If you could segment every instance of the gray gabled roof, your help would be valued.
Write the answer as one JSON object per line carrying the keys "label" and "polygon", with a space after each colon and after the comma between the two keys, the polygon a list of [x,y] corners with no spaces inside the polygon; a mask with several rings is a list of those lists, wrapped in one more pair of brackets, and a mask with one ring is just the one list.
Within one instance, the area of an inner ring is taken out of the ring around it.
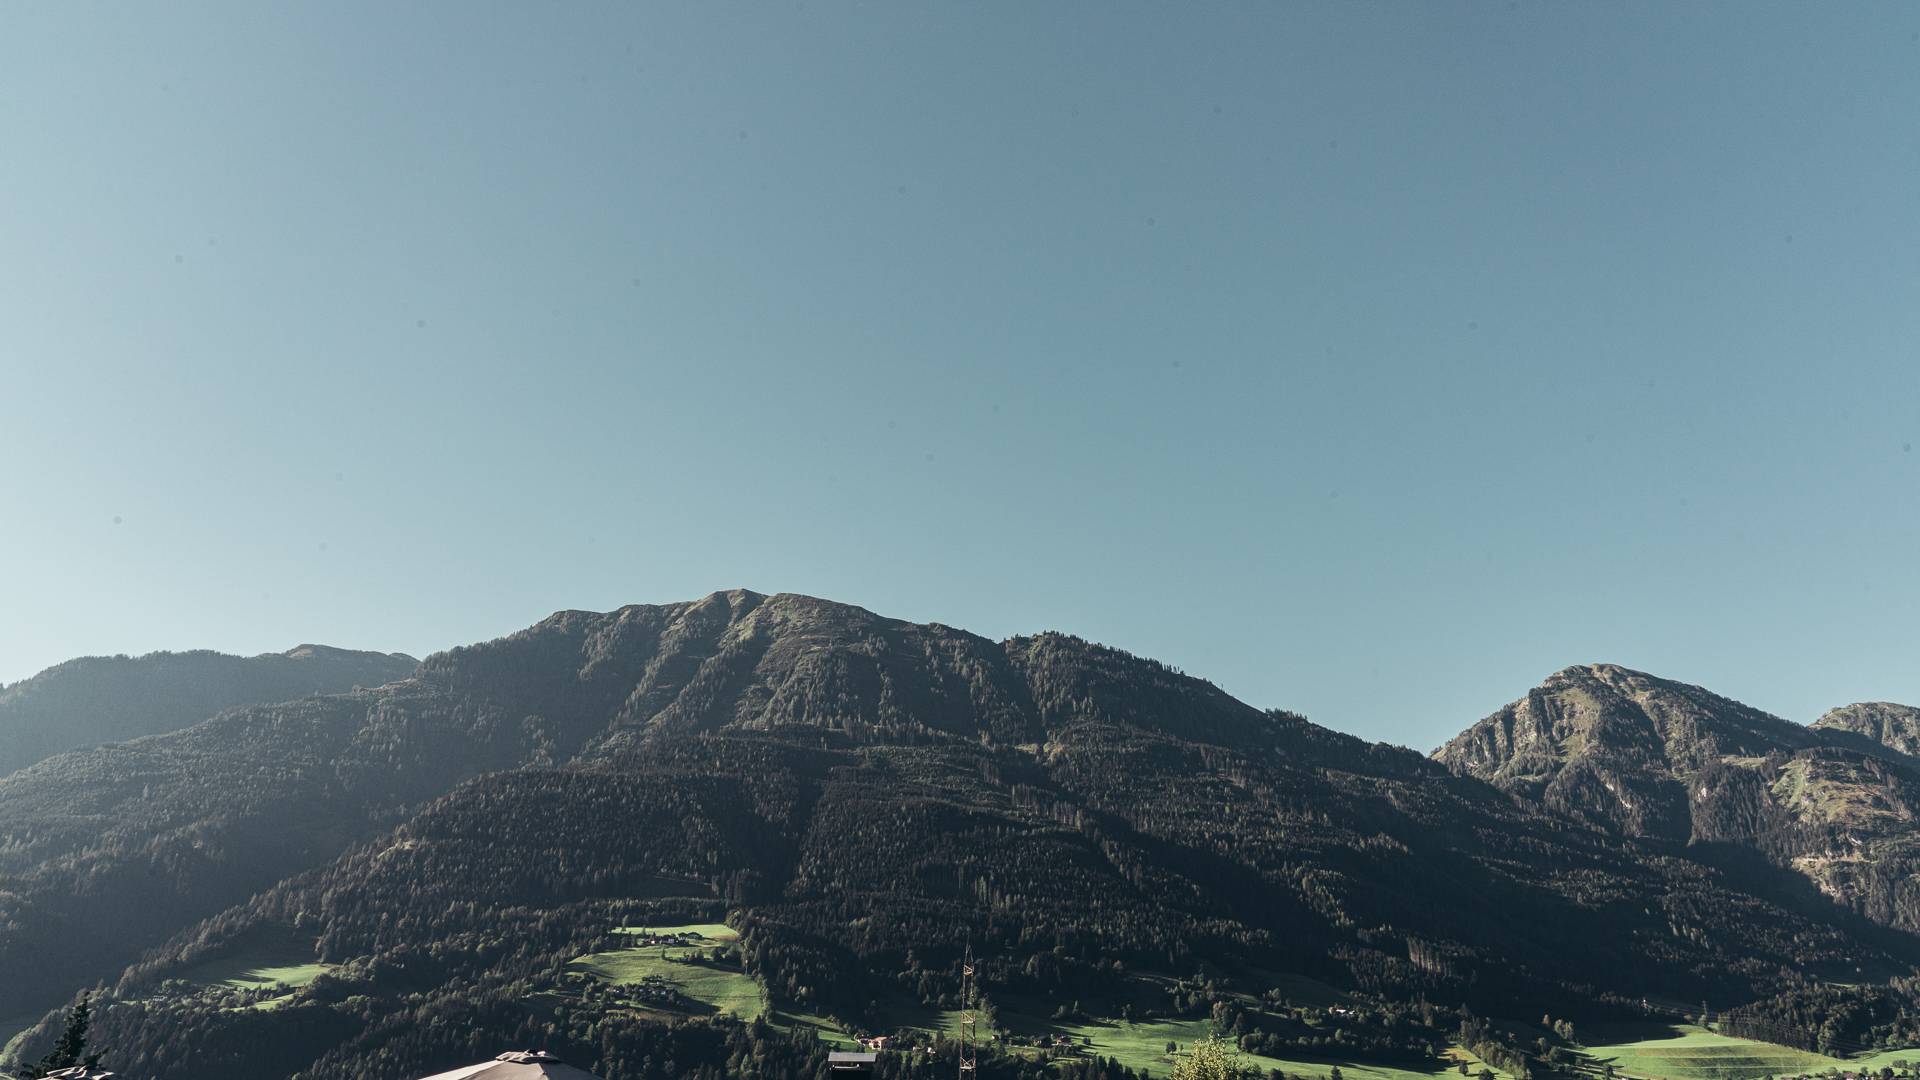
{"label": "gray gabled roof", "polygon": [[514,1051],[501,1054],[492,1061],[465,1067],[427,1077],[422,1080],[534,1080],[538,1078],[551,1078],[555,1080],[600,1080],[592,1074],[567,1064],[557,1057],[543,1051]]}

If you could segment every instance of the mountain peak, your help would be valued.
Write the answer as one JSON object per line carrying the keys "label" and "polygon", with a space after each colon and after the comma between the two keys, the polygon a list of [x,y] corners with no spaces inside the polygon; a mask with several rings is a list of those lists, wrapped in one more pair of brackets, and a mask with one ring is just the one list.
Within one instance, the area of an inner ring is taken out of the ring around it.
{"label": "mountain peak", "polygon": [[1686,840],[1692,833],[1687,781],[1725,758],[1753,758],[1805,748],[1819,740],[1808,729],[1698,687],[1612,664],[1598,663],[1567,667],[1553,674],[1524,697],[1500,709],[1434,751],[1433,757],[1455,770],[1564,809],[1597,817],[1624,831]]}
{"label": "mountain peak", "polygon": [[1125,728],[1220,744],[1266,744],[1276,728],[1267,716],[1205,682],[1151,660],[1054,632],[997,642],[950,626],[888,618],[861,607],[798,593],[763,594],[737,588],[678,603],[627,606],[603,613],[564,610],[509,638],[440,654],[425,664],[431,677],[457,679],[502,667],[493,657],[506,650],[522,654],[507,665],[532,681],[611,702],[612,726],[599,740],[612,750],[661,736],[739,729],[823,728],[874,739],[958,738],[1008,744],[1038,744],[1067,729]]}
{"label": "mountain peak", "polygon": [[1588,682],[1614,688],[1624,693],[1644,693],[1659,689],[1677,690],[1700,689],[1640,670],[1609,662],[1594,662],[1567,666],[1547,677],[1542,683],[1542,687],[1552,686],[1557,682]]}
{"label": "mountain peak", "polygon": [[1646,673],[1608,662],[1594,662],[1570,665],[1559,670],[1549,677],[1570,677],[1615,678],[1630,676],[1649,677]]}
{"label": "mountain peak", "polygon": [[348,649],[316,643],[302,643],[277,654],[262,654],[269,656],[277,656],[295,660],[325,660],[337,662],[363,660],[373,661],[384,660],[417,664],[417,659],[403,652],[383,653],[373,651]]}
{"label": "mountain peak", "polygon": [[1890,702],[1861,702],[1835,708],[1824,714],[1812,725],[1814,729],[1848,732],[1906,755],[1920,756],[1920,707]]}

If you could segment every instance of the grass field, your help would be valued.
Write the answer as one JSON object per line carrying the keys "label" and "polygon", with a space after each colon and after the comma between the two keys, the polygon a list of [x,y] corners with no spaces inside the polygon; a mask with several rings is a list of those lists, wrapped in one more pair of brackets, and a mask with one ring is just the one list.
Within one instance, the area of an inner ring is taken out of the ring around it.
{"label": "grass field", "polygon": [[1185,1046],[1206,1036],[1212,1027],[1207,1020],[1153,1020],[1139,1023],[1120,1021],[1095,1021],[1086,1023],[1051,1025],[1069,1036],[1088,1054],[1115,1058],[1126,1066],[1163,1073],[1172,1067],[1165,1048],[1169,1040]]}
{"label": "grass field", "polygon": [[1483,1068],[1492,1072],[1498,1080],[1511,1080],[1509,1074],[1490,1065],[1468,1050],[1457,1045],[1450,1045],[1445,1053],[1446,1067],[1455,1075],[1459,1075],[1457,1069],[1458,1063],[1467,1063],[1469,1076],[1477,1077]]}
{"label": "grass field", "polygon": [[1883,1067],[1892,1067],[1895,1061],[1904,1061],[1910,1064],[1920,1063],[1920,1048],[1904,1048],[1847,1059],[1843,1068],[1855,1070],[1877,1070]]}
{"label": "grass field", "polygon": [[1246,1055],[1249,1062],[1262,1069],[1278,1068],[1290,1075],[1325,1076],[1330,1068],[1337,1065],[1345,1077],[1361,1080],[1442,1080],[1446,1077],[1458,1077],[1457,1073],[1438,1067],[1427,1070],[1413,1069],[1378,1063],[1331,1060],[1297,1059],[1278,1059],[1257,1055]]}
{"label": "grass field", "polygon": [[[1210,1033],[1213,1025],[1206,1019],[1185,1020],[1157,1020],[1142,1022],[1098,1022],[1054,1026],[1072,1037],[1083,1053],[1118,1059],[1123,1065],[1158,1075],[1169,1074],[1174,1061],[1165,1050],[1169,1040],[1178,1044],[1181,1052]],[[1324,1076],[1337,1064],[1343,1076],[1355,1080],[1435,1080],[1458,1075],[1441,1066],[1423,1070],[1343,1059],[1276,1058],[1243,1053],[1243,1061],[1263,1071],[1277,1068],[1292,1076]],[[1474,1063],[1477,1074],[1478,1060],[1462,1051],[1456,1052]]]}
{"label": "grass field", "polygon": [[701,943],[703,948],[738,940],[738,932],[725,925],[716,923],[654,926],[625,926],[615,928],[613,932],[617,934],[639,936],[650,934],[670,935],[686,932],[694,933],[707,940]]}
{"label": "grass field", "polygon": [[[1609,1063],[1624,1076],[1662,1080],[1743,1080],[1771,1075],[1794,1075],[1833,1068],[1852,1069],[1882,1064],[1877,1058],[1846,1061],[1794,1048],[1723,1035],[1694,1026],[1661,1026],[1651,1033],[1643,1030],[1598,1028],[1583,1032],[1588,1062],[1596,1068]],[[1888,1061],[1904,1055],[1920,1056],[1908,1050],[1879,1055]]]}
{"label": "grass field", "polygon": [[782,1009],[775,1009],[767,1016],[770,1026],[781,1032],[788,1032],[797,1026],[812,1029],[820,1040],[828,1043],[835,1049],[859,1049],[860,1045],[857,1039],[840,1028],[836,1022],[818,1015],[794,1012]]}
{"label": "grass field", "polygon": [[225,954],[182,971],[178,977],[203,986],[253,990],[278,988],[292,990],[309,985],[316,977],[338,966],[318,962],[313,959],[313,938],[288,932],[260,936]]}
{"label": "grass field", "polygon": [[288,1003],[297,991],[338,966],[313,960],[314,938],[287,927],[255,935],[219,956],[180,971],[176,976],[201,987],[275,992],[236,1009],[272,1010]]}
{"label": "grass field", "polygon": [[664,979],[685,996],[712,1008],[714,1013],[750,1020],[764,1012],[765,1000],[758,982],[735,967],[676,962],[672,957],[738,940],[736,931],[719,924],[688,925],[617,928],[616,933],[635,935],[692,932],[701,936],[691,947],[650,945],[590,954],[575,959],[566,967],[569,972],[582,973],[609,985],[624,986],[637,985],[652,977]]}

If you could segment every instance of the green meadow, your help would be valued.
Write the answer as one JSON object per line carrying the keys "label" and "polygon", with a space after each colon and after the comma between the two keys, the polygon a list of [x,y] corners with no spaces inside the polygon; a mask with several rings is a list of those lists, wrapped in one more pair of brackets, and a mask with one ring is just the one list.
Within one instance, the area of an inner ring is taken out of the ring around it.
{"label": "green meadow", "polygon": [[690,932],[705,940],[699,943],[702,948],[738,940],[738,933],[723,923],[694,924],[653,926],[624,926],[615,928],[613,933],[632,936],[659,935],[671,935]]}
{"label": "green meadow", "polygon": [[177,976],[201,986],[251,990],[280,989],[290,991],[306,986],[321,974],[338,967],[314,960],[314,938],[289,931],[259,935],[240,947],[181,971]]}
{"label": "green meadow", "polygon": [[294,992],[310,984],[320,975],[336,969],[338,965],[323,963],[313,959],[315,938],[287,927],[260,933],[215,957],[192,965],[177,973],[176,977],[204,988],[273,992],[239,1009],[274,1010],[292,1000]]}
{"label": "green meadow", "polygon": [[[1193,1042],[1206,1038],[1213,1027],[1207,1019],[1155,1020],[1140,1022],[1101,1021],[1053,1026],[1072,1037],[1082,1054],[1116,1058],[1122,1065],[1160,1075],[1169,1074],[1175,1061]],[[1279,1069],[1291,1076],[1325,1076],[1337,1065],[1343,1076],[1352,1080],[1437,1080],[1458,1074],[1440,1065],[1424,1069],[1335,1058],[1278,1058],[1254,1054],[1241,1054],[1242,1061],[1261,1070]],[[1462,1060],[1470,1060],[1477,1075],[1479,1062],[1463,1051],[1455,1051]],[[1169,1041],[1178,1044],[1179,1050],[1171,1057],[1165,1048]]]}
{"label": "green meadow", "polygon": [[1695,1026],[1660,1027],[1649,1033],[1646,1029],[1597,1027],[1584,1033],[1586,1063],[1596,1070],[1610,1063],[1623,1076],[1653,1080],[1746,1080],[1759,1077],[1795,1075],[1835,1068],[1845,1070],[1877,1068],[1898,1058],[1920,1058],[1920,1051],[1891,1051],[1868,1058],[1845,1060],[1795,1048],[1724,1035]]}
{"label": "green meadow", "polygon": [[777,1008],[765,1015],[770,1026],[781,1032],[788,1032],[797,1027],[810,1028],[820,1040],[829,1044],[834,1049],[860,1049],[859,1041],[840,1027],[838,1023],[827,1017]]}
{"label": "green meadow", "polygon": [[684,996],[710,1008],[712,1014],[750,1020],[762,1014],[766,1001],[758,983],[736,966],[686,962],[688,956],[736,941],[738,933],[719,923],[664,926],[637,926],[616,928],[615,933],[637,937],[693,932],[699,939],[687,945],[646,945],[583,955],[568,963],[567,970],[613,986],[637,986],[654,977],[667,983]]}

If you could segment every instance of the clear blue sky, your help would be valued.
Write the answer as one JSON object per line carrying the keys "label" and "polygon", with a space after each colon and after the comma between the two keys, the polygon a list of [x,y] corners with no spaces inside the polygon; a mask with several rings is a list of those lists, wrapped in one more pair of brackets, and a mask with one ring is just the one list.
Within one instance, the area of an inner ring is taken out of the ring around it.
{"label": "clear blue sky", "polygon": [[1250,701],[1425,749],[1567,664],[1607,659],[1700,683],[1799,720],[1849,700],[1920,697],[1920,7],[1852,4],[822,3],[3,5],[0,21],[0,680],[79,654],[193,647],[255,652],[311,641],[420,653],[513,631],[559,608],[680,600],[728,587],[807,592],[998,636],[1056,627],[1173,662]]}

